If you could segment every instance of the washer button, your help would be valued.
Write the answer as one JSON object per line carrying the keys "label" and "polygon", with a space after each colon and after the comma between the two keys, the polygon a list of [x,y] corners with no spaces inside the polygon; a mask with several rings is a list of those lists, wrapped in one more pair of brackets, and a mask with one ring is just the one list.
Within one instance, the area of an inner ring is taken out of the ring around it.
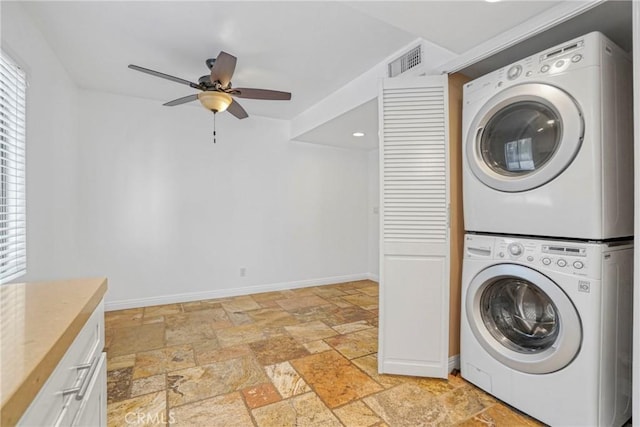
{"label": "washer button", "polygon": [[565,61],[563,60],[558,60],[555,64],[556,67],[558,68],[562,67],[565,63]]}
{"label": "washer button", "polygon": [[579,261],[575,261],[573,264],[574,268],[578,269],[582,269],[584,266],[583,262]]}
{"label": "washer button", "polygon": [[534,257],[532,256],[528,256],[527,259],[529,262],[533,262],[534,261]]}
{"label": "washer button", "polygon": [[560,259],[557,261],[557,265],[560,267],[565,267],[567,264],[566,260],[562,259]]}
{"label": "washer button", "polygon": [[526,74],[527,77],[529,77],[533,74],[532,71],[527,71]]}
{"label": "washer button", "polygon": [[540,70],[542,73],[546,73],[549,69],[550,68],[548,64],[547,66],[546,64],[542,66]]}
{"label": "washer button", "polygon": [[551,259],[546,257],[544,258],[542,258],[542,263],[545,265],[550,265],[551,263]]}
{"label": "washer button", "polygon": [[575,63],[579,62],[582,58],[582,56],[581,54],[578,54],[574,55],[571,59],[571,61]]}

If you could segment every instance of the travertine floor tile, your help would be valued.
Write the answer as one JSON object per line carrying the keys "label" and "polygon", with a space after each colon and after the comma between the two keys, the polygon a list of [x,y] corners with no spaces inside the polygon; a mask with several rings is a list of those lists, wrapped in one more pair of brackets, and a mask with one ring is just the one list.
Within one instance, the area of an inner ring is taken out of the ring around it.
{"label": "travertine floor tile", "polygon": [[259,427],[293,426],[318,427],[341,427],[341,423],[314,393],[307,393],[302,395],[259,408],[252,410],[256,422]]}
{"label": "travertine floor tile", "polygon": [[382,387],[340,355],[334,351],[327,351],[291,361],[291,363],[318,395],[331,409],[362,397],[382,390]]}
{"label": "travertine floor tile", "polygon": [[131,309],[116,311],[105,312],[105,327],[110,329],[115,328],[121,328],[138,326],[142,324],[143,312],[143,308],[135,308]]}
{"label": "travertine floor tile", "polygon": [[354,322],[348,323],[333,326],[333,329],[337,331],[340,334],[346,334],[372,328],[371,324],[365,320],[362,320]]}
{"label": "travertine floor tile", "polygon": [[108,353],[107,362],[107,370],[109,371],[113,370],[118,369],[133,367],[135,363],[135,354],[131,354],[119,356],[117,356],[110,358],[110,353]]}
{"label": "travertine floor tile", "polygon": [[487,408],[499,402],[492,397],[471,386],[466,386],[457,388],[450,392],[440,395],[439,400],[443,403],[443,407],[450,415],[452,422],[460,422],[477,414]]}
{"label": "travertine floor tile", "polygon": [[292,325],[300,322],[288,312],[279,308],[264,308],[247,312],[247,313],[255,322],[263,327],[275,327]]}
{"label": "travertine floor tile", "polygon": [[245,427],[253,425],[248,411],[239,393],[236,392],[225,395],[211,398],[171,409],[169,413],[169,425],[173,427]]}
{"label": "travertine floor tile", "polygon": [[352,333],[332,337],[325,339],[325,342],[340,352],[344,356],[349,359],[352,359],[366,355],[376,353],[378,348],[377,337],[377,330],[372,328],[367,329]]}
{"label": "travertine floor tile", "polygon": [[182,312],[182,308],[181,304],[171,304],[169,305],[164,305],[145,307],[144,310],[144,317],[153,317],[166,315],[177,314]]}
{"label": "travertine floor tile", "polygon": [[241,312],[253,310],[261,308],[259,304],[250,296],[241,296],[232,298],[222,303],[222,305],[227,312]]}
{"label": "travertine floor tile", "polygon": [[152,376],[133,380],[131,388],[131,396],[133,397],[149,393],[157,392],[166,389],[166,374],[159,374]]}
{"label": "travertine floor tile", "polygon": [[281,306],[283,309],[288,310],[312,306],[320,306],[325,305],[329,302],[316,295],[308,295],[302,297],[277,300],[277,304]]}
{"label": "travertine floor tile", "polygon": [[313,341],[305,343],[303,345],[307,350],[310,354],[314,354],[333,349],[332,348],[332,347],[327,344],[322,340],[316,340],[318,341]]}
{"label": "travertine floor tile", "polygon": [[137,354],[132,378],[136,379],[190,367],[195,365],[195,361],[193,351],[191,345],[184,345],[182,346],[169,347],[158,350],[143,352]]}
{"label": "travertine floor tile", "polygon": [[334,412],[346,427],[369,427],[381,422],[381,419],[368,407],[360,400],[341,407],[334,410]]}
{"label": "travertine floor tile", "polygon": [[168,421],[166,409],[166,392],[157,392],[136,397],[107,405],[107,424],[111,427],[120,427],[129,425],[142,426],[165,426]]}
{"label": "travertine floor tile", "polygon": [[114,426],[132,425],[273,427],[340,426],[374,427],[421,426],[539,426],[537,422],[515,411],[455,375],[443,380],[378,374],[377,347],[378,324],[377,283],[366,280],[339,284],[110,312],[105,314],[105,331],[108,366],[108,424]]}
{"label": "travertine floor tile", "polygon": [[170,407],[182,405],[191,402],[227,393],[266,382],[267,378],[259,365],[250,357],[244,357],[206,365],[194,367],[172,372],[167,375],[168,389],[168,402]]}
{"label": "travertine floor tile", "polygon": [[282,337],[271,338],[271,339],[250,343],[249,346],[255,355],[258,361],[263,365],[270,365],[288,360],[305,356],[309,354],[306,348],[304,347],[291,337],[287,336],[280,336]]}
{"label": "travertine floor tile", "polygon": [[421,388],[414,384],[402,384],[400,385],[369,397],[364,397],[363,401],[386,422],[391,426],[410,427],[421,425],[441,425],[450,426],[454,424],[454,419],[443,404],[434,397],[424,392]]}
{"label": "travertine floor tile", "polygon": [[249,408],[253,409],[273,403],[281,400],[281,397],[274,385],[270,383],[265,383],[243,389],[242,393]]}
{"label": "travertine floor tile", "polygon": [[407,382],[407,378],[412,378],[394,375],[380,374],[378,372],[378,364],[377,355],[372,354],[366,356],[351,360],[352,363],[361,369],[377,382],[387,389],[398,385]]}
{"label": "travertine floor tile", "polygon": [[133,367],[127,367],[129,368],[117,369],[108,371],[107,376],[107,391],[108,403],[116,402],[130,398],[132,375]]}
{"label": "travertine floor tile", "polygon": [[241,345],[263,340],[273,337],[283,335],[283,332],[279,332],[277,328],[273,329],[264,329],[261,325],[251,324],[247,324],[218,330],[215,332],[222,347],[227,347]]}
{"label": "travertine floor tile", "polygon": [[164,329],[165,327],[163,323],[143,325],[133,327],[117,328],[113,329],[112,339],[108,348],[108,353],[111,358],[117,356],[135,353],[155,349],[161,348],[165,346],[164,335]]}
{"label": "travertine floor tile", "polygon": [[288,398],[292,396],[305,393],[311,390],[307,384],[293,368],[289,362],[281,363],[265,367],[265,371],[267,375],[271,380],[275,387],[283,398]]}
{"label": "travertine floor tile", "polygon": [[318,340],[337,335],[337,332],[322,322],[320,321],[315,321],[311,322],[305,323],[299,325],[285,326],[284,329],[292,336],[301,343]]}
{"label": "travertine floor tile", "polygon": [[541,426],[541,424],[512,410],[501,404],[497,404],[492,406],[470,419],[469,419],[457,425],[460,427],[483,427],[506,426],[533,427]]}
{"label": "travertine floor tile", "polygon": [[236,358],[252,355],[252,352],[248,345],[241,345],[221,348],[218,345],[209,347],[202,345],[202,343],[193,344],[196,355],[197,365],[204,365]]}
{"label": "travertine floor tile", "polygon": [[366,295],[358,293],[359,294],[348,295],[341,298],[353,304],[361,307],[366,310],[369,309],[374,309],[378,308],[378,297],[374,296]]}

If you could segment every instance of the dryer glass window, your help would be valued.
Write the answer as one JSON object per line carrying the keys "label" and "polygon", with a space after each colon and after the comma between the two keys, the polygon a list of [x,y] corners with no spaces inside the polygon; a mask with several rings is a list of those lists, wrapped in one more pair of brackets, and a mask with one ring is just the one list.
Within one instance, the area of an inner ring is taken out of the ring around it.
{"label": "dryer glass window", "polygon": [[538,287],[532,283],[517,277],[508,277],[498,279],[487,286],[482,293],[480,304],[483,322],[493,337],[504,346],[514,351],[528,354],[541,352],[553,345],[559,335],[559,317],[555,306],[547,294]]}
{"label": "dryer glass window", "polygon": [[558,115],[549,107],[539,102],[531,101],[513,102],[495,113],[487,123],[480,138],[480,152],[484,161],[492,170],[501,175],[510,176],[521,176],[529,174],[539,169],[549,161],[559,147],[562,130],[562,124]]}

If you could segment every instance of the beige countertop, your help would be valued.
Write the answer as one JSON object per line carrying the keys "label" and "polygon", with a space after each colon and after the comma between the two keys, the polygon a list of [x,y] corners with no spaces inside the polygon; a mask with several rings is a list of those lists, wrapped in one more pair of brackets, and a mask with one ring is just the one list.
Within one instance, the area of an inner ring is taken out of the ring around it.
{"label": "beige countertop", "polygon": [[85,279],[0,285],[0,426],[10,426],[15,425],[44,384],[103,297],[107,289],[107,278]]}

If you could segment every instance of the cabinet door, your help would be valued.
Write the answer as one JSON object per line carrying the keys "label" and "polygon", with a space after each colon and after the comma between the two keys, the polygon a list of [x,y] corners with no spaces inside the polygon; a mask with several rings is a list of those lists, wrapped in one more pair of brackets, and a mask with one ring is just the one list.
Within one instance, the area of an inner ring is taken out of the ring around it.
{"label": "cabinet door", "polygon": [[107,381],[106,376],[106,353],[102,352],[97,368],[95,370],[77,413],[72,423],[72,426],[85,427],[105,427],[106,425],[107,391],[106,386]]}
{"label": "cabinet door", "polygon": [[425,77],[385,79],[382,83],[379,100],[380,142],[381,233],[379,371],[387,373],[446,378],[448,373],[449,275],[449,177],[448,154],[448,92],[446,75]]}

